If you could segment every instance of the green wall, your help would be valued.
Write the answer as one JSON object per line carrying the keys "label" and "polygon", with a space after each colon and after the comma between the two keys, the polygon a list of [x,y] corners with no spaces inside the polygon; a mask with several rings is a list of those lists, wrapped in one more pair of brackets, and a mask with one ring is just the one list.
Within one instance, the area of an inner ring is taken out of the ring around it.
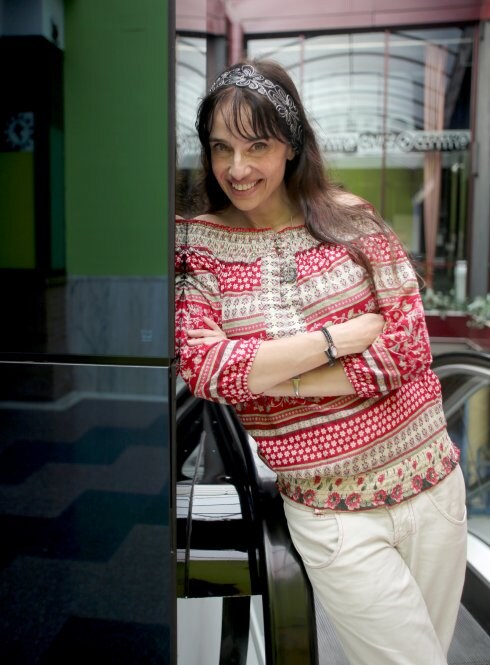
{"label": "green wall", "polygon": [[[407,248],[411,248],[412,240],[413,206],[412,201],[414,196],[419,192],[423,185],[423,169],[386,168],[385,173],[385,189],[384,218],[392,226]],[[338,168],[333,171],[332,176],[335,181],[344,185],[347,189],[371,202],[379,211],[381,207],[381,169],[344,169]]]}
{"label": "green wall", "polygon": [[167,273],[168,178],[167,149],[168,117],[168,30],[167,3],[162,0],[65,0],[65,139],[67,271],[73,275],[161,275]]}
{"label": "green wall", "polygon": [[33,159],[33,152],[12,151],[0,153],[0,269],[35,269],[34,194]]}

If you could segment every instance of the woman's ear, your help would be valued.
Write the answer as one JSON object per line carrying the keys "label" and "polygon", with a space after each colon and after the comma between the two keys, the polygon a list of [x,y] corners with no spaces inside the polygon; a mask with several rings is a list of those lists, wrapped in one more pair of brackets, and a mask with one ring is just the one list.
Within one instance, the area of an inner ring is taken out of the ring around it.
{"label": "woman's ear", "polygon": [[294,158],[296,154],[295,151],[291,145],[289,145],[287,154],[287,158],[290,162]]}

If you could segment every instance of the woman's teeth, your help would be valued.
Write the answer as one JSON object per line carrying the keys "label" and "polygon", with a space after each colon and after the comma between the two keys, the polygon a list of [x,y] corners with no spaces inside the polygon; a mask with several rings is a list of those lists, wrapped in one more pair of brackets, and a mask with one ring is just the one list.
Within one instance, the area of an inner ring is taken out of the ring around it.
{"label": "woman's teeth", "polygon": [[254,187],[257,183],[257,181],[256,181],[252,183],[244,184],[232,183],[232,188],[238,191],[245,191],[250,189]]}

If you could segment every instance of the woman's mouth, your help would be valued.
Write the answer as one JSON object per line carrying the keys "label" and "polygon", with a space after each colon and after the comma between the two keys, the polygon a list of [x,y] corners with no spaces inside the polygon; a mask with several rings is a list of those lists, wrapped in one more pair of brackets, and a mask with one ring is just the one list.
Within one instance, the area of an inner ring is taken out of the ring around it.
{"label": "woman's mouth", "polygon": [[247,191],[255,187],[258,182],[258,180],[250,183],[231,183],[231,185],[232,189],[238,192],[242,192]]}

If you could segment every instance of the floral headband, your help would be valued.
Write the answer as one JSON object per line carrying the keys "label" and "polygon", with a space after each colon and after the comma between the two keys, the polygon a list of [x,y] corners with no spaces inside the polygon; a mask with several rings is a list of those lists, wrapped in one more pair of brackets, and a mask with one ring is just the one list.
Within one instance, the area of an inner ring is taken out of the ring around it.
{"label": "floral headband", "polygon": [[257,72],[255,68],[251,65],[246,64],[226,71],[219,76],[210,88],[209,93],[213,92],[218,88],[224,86],[232,86],[248,88],[264,96],[272,103],[280,117],[284,119],[288,127],[291,139],[291,144],[296,153],[301,150],[303,139],[303,129],[297,108],[291,96],[281,87]]}

